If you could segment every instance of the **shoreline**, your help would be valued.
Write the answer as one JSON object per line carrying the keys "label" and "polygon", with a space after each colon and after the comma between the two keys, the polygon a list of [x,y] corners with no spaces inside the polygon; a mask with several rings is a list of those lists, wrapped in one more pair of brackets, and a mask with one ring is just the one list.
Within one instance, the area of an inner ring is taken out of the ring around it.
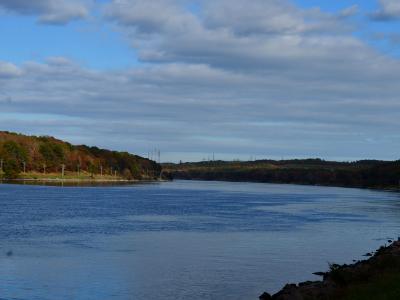
{"label": "shoreline", "polygon": [[265,292],[258,298],[261,300],[327,300],[343,299],[341,300],[361,299],[365,300],[369,299],[380,300],[400,299],[400,262],[400,238],[396,241],[387,240],[391,245],[381,247],[377,250],[371,253],[366,254],[369,258],[365,260],[360,260],[352,264],[346,264],[342,265],[334,264],[330,264],[330,271],[326,272],[315,272],[314,275],[322,276],[322,280],[318,281],[308,281],[295,284],[286,284],[280,291],[273,295]]}
{"label": "shoreline", "polygon": [[400,161],[358,160],[360,161],[347,162],[327,161],[319,159],[293,159],[289,160],[268,160],[246,161],[212,161],[175,163],[166,163],[162,164],[165,175],[175,179],[185,179],[208,180],[236,182],[248,182],[307,185],[377,189],[400,190],[400,184],[398,178],[398,171],[400,167]]}
{"label": "shoreline", "polygon": [[45,173],[35,172],[22,172],[17,176],[13,178],[8,178],[4,177],[4,173],[0,172],[0,183],[12,183],[16,184],[21,183],[60,183],[83,184],[88,183],[86,184],[94,183],[92,184],[111,183],[109,184],[116,183],[126,184],[133,183],[158,182],[162,182],[167,179],[156,176],[152,176],[142,175],[140,179],[131,177],[125,177],[120,175],[108,174],[98,174],[92,173],[85,171],[81,171],[80,173],[72,172],[65,172],[64,174],[57,172],[49,172]]}

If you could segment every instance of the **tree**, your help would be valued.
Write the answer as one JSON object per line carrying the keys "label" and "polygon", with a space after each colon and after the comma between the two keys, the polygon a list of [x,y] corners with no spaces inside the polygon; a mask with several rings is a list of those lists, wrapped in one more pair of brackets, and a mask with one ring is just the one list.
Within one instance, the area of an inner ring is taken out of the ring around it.
{"label": "tree", "polygon": [[88,166],[88,170],[90,173],[92,178],[94,178],[94,174],[96,170],[96,169],[95,165],[91,162],[89,162]]}
{"label": "tree", "polygon": [[125,179],[129,180],[133,179],[131,171],[128,169],[126,168],[124,169],[122,174]]}
{"label": "tree", "polygon": [[26,162],[27,158],[27,153],[26,149],[19,144],[14,141],[6,141],[0,150],[0,155],[4,162],[3,170],[5,178],[9,179],[13,179],[18,178],[20,171],[21,166],[23,162]]}
{"label": "tree", "polygon": [[58,144],[50,141],[47,141],[42,143],[39,147],[39,151],[43,158],[47,166],[53,166],[51,167],[57,166],[63,162],[64,162],[64,155],[65,157],[64,151],[61,145]]}
{"label": "tree", "polygon": [[18,165],[20,164],[27,159],[27,153],[26,149],[19,144],[13,141],[6,141],[3,145],[1,153],[1,156],[6,160],[14,160]]}
{"label": "tree", "polygon": [[142,177],[140,170],[137,164],[135,163],[130,166],[130,172],[133,178],[136,179],[141,179]]}
{"label": "tree", "polygon": [[11,160],[7,160],[3,168],[4,168],[4,178],[9,179],[15,179],[19,177],[20,169],[20,167],[18,163],[13,159]]}

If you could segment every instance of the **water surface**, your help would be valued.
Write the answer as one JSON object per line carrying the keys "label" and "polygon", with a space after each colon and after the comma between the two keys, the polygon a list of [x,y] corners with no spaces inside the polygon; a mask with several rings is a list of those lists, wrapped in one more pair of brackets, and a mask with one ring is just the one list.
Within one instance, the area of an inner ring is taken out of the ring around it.
{"label": "water surface", "polygon": [[90,187],[59,187],[0,184],[0,299],[36,299],[40,300],[69,299],[129,299],[138,300],[161,299],[233,299],[258,299],[258,295],[265,290],[276,292],[284,283],[318,279],[311,272],[327,270],[328,262],[348,263],[400,235],[400,197],[398,193],[355,189],[247,183],[177,181],[154,184]]}

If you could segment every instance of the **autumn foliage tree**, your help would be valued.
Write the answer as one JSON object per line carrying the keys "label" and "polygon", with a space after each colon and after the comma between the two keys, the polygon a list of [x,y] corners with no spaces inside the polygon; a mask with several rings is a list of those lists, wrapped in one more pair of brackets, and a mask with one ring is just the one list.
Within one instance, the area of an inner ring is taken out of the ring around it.
{"label": "autumn foliage tree", "polygon": [[30,136],[7,132],[0,131],[0,158],[4,163],[4,176],[8,178],[13,178],[20,172],[24,163],[28,172],[43,172],[44,166],[46,167],[46,172],[60,172],[64,164],[66,172],[85,172],[93,176],[100,173],[101,169],[103,174],[114,175],[117,171],[117,175],[128,179],[157,178],[161,170],[161,166],[155,162],[145,158],[125,152],[112,151],[83,145],[75,146],[63,141],[47,136],[42,137]]}

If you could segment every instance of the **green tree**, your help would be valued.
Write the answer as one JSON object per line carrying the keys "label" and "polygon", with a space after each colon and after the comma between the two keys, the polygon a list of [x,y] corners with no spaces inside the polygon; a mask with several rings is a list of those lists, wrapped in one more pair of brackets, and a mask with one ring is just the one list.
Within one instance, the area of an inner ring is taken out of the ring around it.
{"label": "green tree", "polygon": [[59,144],[48,141],[47,142],[43,142],[39,147],[39,151],[43,158],[45,162],[48,166],[57,166],[61,163],[64,162],[65,155],[63,147]]}
{"label": "green tree", "polygon": [[7,160],[5,164],[4,165],[4,178],[9,179],[14,179],[18,178],[21,170],[19,164],[15,161],[17,160],[11,159],[13,160]]}
{"label": "green tree", "polygon": [[0,157],[4,160],[3,173],[4,171],[3,177],[9,179],[13,179],[18,177],[21,170],[21,166],[23,162],[26,162],[27,158],[27,152],[25,148],[19,144],[13,141],[6,141],[0,149]]}
{"label": "green tree", "polygon": [[14,160],[17,164],[21,164],[22,162],[27,160],[27,153],[26,149],[19,144],[13,141],[8,141],[4,143],[2,148],[1,155],[5,160]]}
{"label": "green tree", "polygon": [[96,167],[93,163],[89,162],[88,166],[88,170],[90,173],[90,175],[93,179],[94,177],[94,175],[96,171]]}
{"label": "green tree", "polygon": [[[138,180],[142,178],[142,176],[139,168],[137,164],[136,163],[132,163],[134,164],[131,164],[130,168],[130,172],[133,178],[134,179],[138,179]],[[132,179],[131,177],[130,179]]]}

